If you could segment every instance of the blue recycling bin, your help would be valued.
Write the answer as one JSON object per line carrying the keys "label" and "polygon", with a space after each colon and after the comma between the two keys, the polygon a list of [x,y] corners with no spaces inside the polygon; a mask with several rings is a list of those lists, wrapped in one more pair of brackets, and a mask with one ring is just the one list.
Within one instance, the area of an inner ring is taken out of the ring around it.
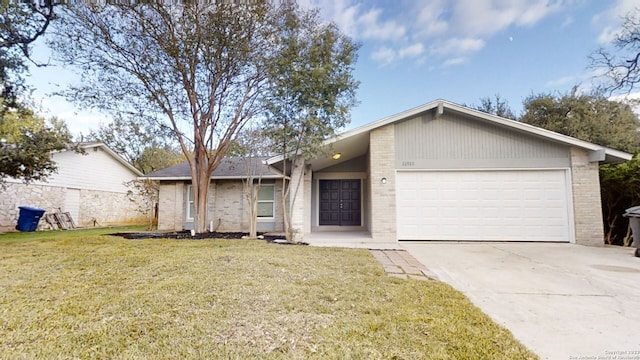
{"label": "blue recycling bin", "polygon": [[45,210],[37,208],[25,206],[19,206],[19,215],[18,222],[16,226],[17,230],[25,232],[31,232],[36,231],[40,219],[45,212]]}

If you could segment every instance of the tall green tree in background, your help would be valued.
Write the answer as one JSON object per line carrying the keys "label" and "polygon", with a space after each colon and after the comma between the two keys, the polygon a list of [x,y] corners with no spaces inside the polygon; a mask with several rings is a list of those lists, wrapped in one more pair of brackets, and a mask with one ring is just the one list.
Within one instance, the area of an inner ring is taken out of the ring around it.
{"label": "tall green tree in background", "polygon": [[[266,101],[268,118],[267,131],[274,153],[282,155],[285,175],[289,172],[288,166],[305,168],[305,161],[319,154],[322,150],[322,142],[335,134],[337,129],[342,128],[350,122],[350,109],[356,104],[355,92],[359,84],[354,78],[353,73],[359,46],[348,37],[340,32],[335,24],[324,24],[320,20],[317,12],[303,12],[294,4],[290,4],[280,26],[280,31],[273,45],[278,51],[278,57],[270,68],[269,85],[266,92]],[[296,199],[304,171],[299,171],[297,179],[291,170],[292,178],[283,180],[282,204],[284,215],[284,224],[287,240],[295,241],[297,229],[291,227],[292,210],[290,203]]]}
{"label": "tall green tree in background", "polygon": [[22,107],[5,112],[0,120],[0,183],[7,177],[19,179],[25,182],[44,180],[58,168],[50,156],[52,152],[70,148],[71,135],[64,123],[56,119],[47,120],[36,115],[29,109]]}
{"label": "tall green tree in background", "polygon": [[3,112],[5,107],[12,108],[18,107],[19,98],[25,90],[23,75],[27,68],[26,62],[30,60],[31,44],[43,35],[56,16],[55,11],[56,2],[52,0],[32,1],[0,1],[0,79],[2,87],[0,94],[3,106]]}
{"label": "tall green tree in background", "polygon": [[153,123],[140,123],[119,117],[109,123],[100,125],[98,129],[91,131],[86,139],[92,141],[99,141],[105,144],[143,173],[147,174],[183,162],[185,158],[181,151],[172,142],[171,133],[155,127]]}
{"label": "tall green tree in background", "polygon": [[608,100],[602,93],[580,94],[575,90],[563,95],[545,94],[532,95],[524,101],[524,110],[520,121],[590,142],[624,151],[636,152],[640,139],[637,131],[639,124],[638,119],[629,105],[619,102]]}
{"label": "tall green tree in background", "polygon": [[9,177],[18,178],[26,182],[34,180],[43,180],[57,169],[50,157],[51,152],[67,148],[71,142],[71,135],[62,121],[55,119],[48,121],[36,115],[28,104],[28,89],[25,85],[23,76],[27,68],[26,63],[30,60],[30,45],[42,36],[56,16],[54,11],[57,3],[50,0],[43,1],[0,1],[0,182]]}
{"label": "tall green tree in background", "polygon": [[[524,112],[520,120],[524,122],[584,140],[631,153],[637,153],[640,145],[638,130],[640,123],[636,115],[628,104],[609,100],[600,93],[580,95],[575,90],[565,95],[543,94],[533,95],[524,101]],[[608,164],[600,166],[600,180],[605,231],[605,243],[623,245],[628,245],[627,220],[621,216],[625,208],[639,204],[640,198],[640,178],[637,171],[640,167],[639,159],[635,157],[630,161],[620,164]]]}
{"label": "tall green tree in background", "polygon": [[480,98],[480,105],[464,105],[480,111],[505,118],[515,120],[517,119],[517,117],[509,105],[507,100],[503,99],[498,93],[492,97],[486,97]]}

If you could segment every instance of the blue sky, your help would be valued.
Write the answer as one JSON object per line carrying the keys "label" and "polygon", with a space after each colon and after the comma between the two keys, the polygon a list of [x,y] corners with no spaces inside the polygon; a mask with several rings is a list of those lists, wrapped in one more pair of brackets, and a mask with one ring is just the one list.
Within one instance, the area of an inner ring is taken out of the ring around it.
{"label": "blue sky", "polygon": [[[343,31],[361,44],[355,76],[361,83],[358,93],[359,105],[353,109],[350,129],[441,98],[462,104],[477,104],[481,98],[501,95],[518,115],[527,96],[544,92],[565,92],[576,85],[585,90],[591,88],[596,69],[589,68],[589,54],[612,39],[621,22],[621,17],[640,5],[640,0],[601,1],[597,0],[392,0],[365,1],[347,0],[300,0],[303,6],[315,6],[321,9],[322,16],[337,23]],[[57,67],[33,69],[29,83],[35,87],[34,97],[41,102],[45,116],[55,115],[66,121],[75,133],[86,132],[109,120],[106,115],[77,109],[60,98],[50,95],[56,88],[76,79],[68,70]],[[35,49],[36,57],[45,62],[48,57],[45,46],[39,43]]]}

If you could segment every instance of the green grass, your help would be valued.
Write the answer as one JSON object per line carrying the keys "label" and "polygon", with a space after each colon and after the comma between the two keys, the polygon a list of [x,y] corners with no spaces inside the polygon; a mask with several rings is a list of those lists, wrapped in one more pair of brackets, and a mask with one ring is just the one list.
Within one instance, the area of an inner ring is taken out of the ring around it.
{"label": "green grass", "polygon": [[441,282],[399,279],[387,276],[369,251],[273,245],[251,240],[128,240],[98,234],[114,232],[104,230],[38,233],[28,242],[26,236],[0,235],[0,358],[192,359],[222,358],[227,359],[263,358],[270,359],[532,359],[536,357],[515,340],[509,332],[495,324],[460,293]]}
{"label": "green grass", "polygon": [[50,230],[31,232],[18,232],[0,233],[0,244],[8,244],[29,242],[39,240],[63,240],[76,239],[99,235],[131,231],[142,231],[147,228],[141,224],[136,226],[114,227],[103,227],[87,229],[63,230]]}

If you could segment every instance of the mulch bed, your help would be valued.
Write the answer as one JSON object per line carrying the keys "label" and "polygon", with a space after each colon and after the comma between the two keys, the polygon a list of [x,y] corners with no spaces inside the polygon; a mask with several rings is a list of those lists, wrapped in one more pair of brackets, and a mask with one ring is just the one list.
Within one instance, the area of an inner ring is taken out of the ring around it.
{"label": "mulch bed", "polygon": [[[109,235],[121,237],[132,240],[151,239],[199,239],[197,240],[206,239],[242,239],[247,237],[249,233],[237,232],[208,232],[196,234],[192,236],[190,231],[186,230],[185,231],[165,232],[126,232],[109,234]],[[258,233],[258,236],[262,236],[265,241],[269,242],[284,243],[280,241],[275,241],[284,239],[283,236],[264,235],[263,233]],[[301,245],[306,243],[297,243]]]}

